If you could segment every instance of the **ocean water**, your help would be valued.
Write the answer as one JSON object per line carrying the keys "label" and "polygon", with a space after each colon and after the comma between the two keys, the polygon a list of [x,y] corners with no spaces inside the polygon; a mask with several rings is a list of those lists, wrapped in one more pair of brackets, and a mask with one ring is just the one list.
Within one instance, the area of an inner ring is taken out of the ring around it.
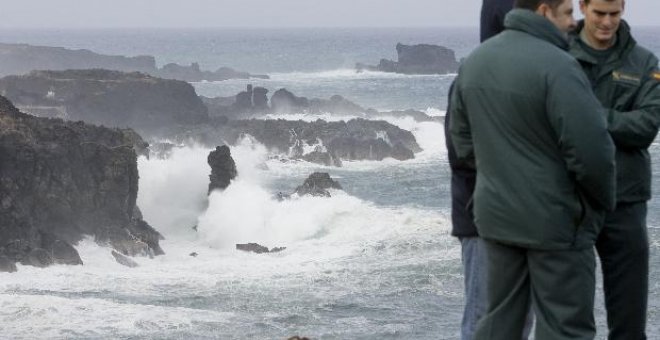
{"label": "ocean water", "polygon": [[[17,274],[0,273],[0,338],[17,339],[282,339],[298,334],[317,339],[458,339],[463,299],[459,243],[450,234],[449,175],[442,124],[390,117],[385,119],[413,133],[424,151],[409,161],[347,162],[340,169],[302,162],[285,162],[272,158],[268,149],[248,137],[231,147],[239,174],[227,190],[206,195],[210,170],[205,160],[210,149],[193,145],[175,150],[169,159],[139,158],[140,186],[138,203],[146,220],[167,238],[161,243],[166,254],[153,259],[137,258],[140,267],[131,269],[116,264],[108,249],[86,240],[77,245],[85,266],[54,266],[44,269],[20,265]],[[361,105],[382,110],[419,109],[433,115],[444,115],[448,87],[454,75],[410,76],[371,72],[356,74],[351,69],[356,62],[377,63],[380,58],[395,58],[395,43],[437,43],[454,49],[460,59],[478,44],[476,28],[431,28],[419,29],[199,30],[0,31],[0,41],[89,49],[100,53],[130,55],[152,54],[160,64],[198,62],[206,69],[228,66],[253,73],[268,73],[272,79],[193,83],[198,93],[209,97],[234,95],[249,83],[274,91],[283,86],[301,96],[326,98],[337,93]],[[649,232],[651,243],[651,272],[648,324],[649,338],[660,338],[660,204],[656,198],[649,205]],[[344,191],[333,191],[331,198],[296,198],[281,203],[272,197],[278,192],[292,192],[313,171],[324,171],[340,182]],[[271,255],[236,252],[234,243],[257,242],[269,247],[284,246],[288,249]],[[660,55],[659,28],[634,28],[641,43]],[[660,142],[652,145],[655,196],[660,197]],[[348,118],[294,112],[272,118],[337,120]],[[597,294],[598,339],[606,338],[601,289]]]}

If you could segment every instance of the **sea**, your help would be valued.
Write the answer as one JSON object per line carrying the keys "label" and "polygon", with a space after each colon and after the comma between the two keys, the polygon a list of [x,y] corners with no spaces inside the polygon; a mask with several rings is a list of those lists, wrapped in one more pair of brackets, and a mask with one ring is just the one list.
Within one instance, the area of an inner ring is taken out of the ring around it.
{"label": "sea", "polygon": [[[168,159],[139,157],[138,164],[140,178],[138,202],[146,221],[163,234],[164,256],[134,258],[140,267],[130,269],[115,262],[108,249],[87,238],[77,245],[84,266],[55,265],[44,269],[19,265],[16,273],[0,273],[0,339],[284,339],[296,335],[317,339],[459,339],[463,302],[463,280],[459,241],[451,236],[449,170],[441,122],[417,122],[409,118],[385,117],[387,121],[412,132],[423,150],[408,161],[345,161],[342,167],[328,167],[300,161],[285,162],[249,135],[230,147],[238,169],[238,176],[225,191],[207,194],[210,170],[205,158],[212,149],[195,144],[176,149]],[[271,78],[192,83],[198,94],[209,97],[234,95],[250,84],[267,88],[270,94],[283,87],[299,96],[326,98],[338,94],[360,105],[382,111],[416,109],[435,117],[445,115],[448,88],[455,75],[404,75],[375,72],[355,73],[355,62],[377,64],[381,58],[396,59],[395,44],[439,44],[453,49],[460,60],[479,44],[477,27],[437,27],[433,28],[197,29],[65,30],[0,30],[0,42],[87,49],[104,55],[154,55],[159,66],[173,62],[181,64],[199,63],[202,69],[213,70],[225,66],[255,74],[268,74]],[[657,138],[652,146],[654,199],[649,202],[648,221],[651,254],[648,329],[649,339],[660,339],[660,144]],[[290,193],[314,171],[328,172],[344,189],[331,191],[331,198],[303,197],[278,202],[276,192]],[[660,27],[632,27],[638,42],[660,56]],[[602,294],[602,282],[598,274],[595,312],[598,329],[597,339],[605,339],[607,333]],[[237,251],[234,244],[250,242],[287,249],[278,253],[259,254]],[[319,119],[335,121],[351,117],[292,112],[270,118],[312,121]]]}

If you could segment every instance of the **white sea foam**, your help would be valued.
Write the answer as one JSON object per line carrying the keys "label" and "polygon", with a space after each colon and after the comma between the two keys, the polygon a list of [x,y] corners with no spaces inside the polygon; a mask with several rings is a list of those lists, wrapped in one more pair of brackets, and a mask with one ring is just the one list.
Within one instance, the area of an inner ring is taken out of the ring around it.
{"label": "white sea foam", "polygon": [[[309,298],[332,301],[345,295],[346,291],[381,290],[383,282],[388,282],[392,266],[429,266],[431,261],[458,261],[458,248],[448,235],[448,219],[442,212],[410,207],[382,207],[335,190],[331,198],[297,197],[281,202],[274,199],[268,185],[273,178],[296,177],[309,174],[308,163],[267,161],[269,170],[265,170],[263,163],[267,153],[264,147],[247,138],[231,149],[240,174],[225,191],[213,192],[206,203],[209,168],[206,162],[209,149],[194,147],[177,148],[169,159],[140,158],[140,200],[145,219],[167,236],[160,244],[167,254],[153,258],[134,258],[140,267],[128,269],[115,262],[109,250],[86,238],[76,246],[84,262],[83,266],[56,265],[44,269],[20,265],[17,273],[0,273],[0,334],[9,338],[88,338],[114,336],[150,337],[177,332],[198,335],[200,325],[209,324],[218,329],[237,328],[230,334],[239,334],[258,320],[248,311],[234,313],[236,303],[244,307],[254,299],[275,300],[289,308],[300,302],[290,292],[305,291]],[[234,250],[234,243],[257,242],[270,247],[285,246],[286,250],[278,253],[258,255]],[[197,309],[178,305],[176,301],[196,301],[218,301],[219,306]],[[280,316],[281,307],[268,305],[272,318]],[[199,217],[198,233],[194,233],[188,226],[195,223]],[[379,275],[370,280],[360,278]],[[395,283],[390,289],[399,289]]]}
{"label": "white sea foam", "polygon": [[137,202],[147,222],[165,235],[186,233],[196,222],[197,216],[204,210],[206,203],[206,193],[208,189],[208,177],[210,173],[210,168],[207,163],[207,157],[210,150],[199,146],[192,146],[180,148],[174,148],[170,157],[165,159],[139,157],[138,162],[138,168],[140,175],[139,189]]}
{"label": "white sea foam", "polygon": [[338,70],[333,70],[314,72],[301,72],[275,73],[269,74],[272,81],[285,81],[289,82],[304,81],[312,81],[317,82],[322,81],[325,79],[332,79],[339,80],[344,79],[348,80],[359,79],[396,79],[419,78],[438,78],[455,77],[455,74],[437,75],[411,75],[387,72],[371,71],[366,71],[358,72],[354,69],[336,69]]}
{"label": "white sea foam", "polygon": [[444,117],[446,114],[446,110],[442,110],[437,108],[432,107],[428,107],[424,112],[428,115],[432,117]]}

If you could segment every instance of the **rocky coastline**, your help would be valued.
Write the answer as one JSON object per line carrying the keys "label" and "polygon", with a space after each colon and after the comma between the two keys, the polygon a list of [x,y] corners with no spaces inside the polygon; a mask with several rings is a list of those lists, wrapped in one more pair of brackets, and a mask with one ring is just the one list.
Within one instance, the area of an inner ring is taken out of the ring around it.
{"label": "rocky coastline", "polygon": [[138,177],[135,144],[139,149],[145,146],[132,131],[106,128],[83,123],[36,117],[20,112],[5,97],[0,98],[0,263],[18,263],[42,267],[55,263],[70,264],[83,264],[74,246],[85,237],[91,237],[98,243],[112,247],[120,253],[130,256],[151,256],[163,254],[158,241],[163,237],[143,219],[136,203],[138,187]]}
{"label": "rocky coastline", "polygon": [[139,72],[162,78],[181,80],[190,82],[209,81],[219,81],[231,79],[248,79],[253,78],[268,79],[268,75],[254,75],[247,72],[237,71],[228,67],[221,67],[214,71],[202,70],[197,62],[188,66],[171,63],[167,64],[160,68],[157,67],[155,57],[146,55],[130,57],[99,54],[88,50],[76,50],[59,47],[37,46],[25,44],[16,44],[0,43],[0,76],[13,75],[20,75],[37,70],[101,69],[106,69],[127,72]]}

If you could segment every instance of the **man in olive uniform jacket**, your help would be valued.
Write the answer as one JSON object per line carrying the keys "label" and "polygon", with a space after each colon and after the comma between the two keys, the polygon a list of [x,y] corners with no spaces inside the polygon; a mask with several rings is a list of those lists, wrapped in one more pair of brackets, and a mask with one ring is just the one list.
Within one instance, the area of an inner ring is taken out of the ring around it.
{"label": "man in olive uniform jacket", "polygon": [[602,109],[577,61],[568,52],[567,32],[574,28],[572,0],[518,0],[505,19],[505,31],[481,44],[464,62],[459,71],[451,99],[450,131],[458,159],[475,166],[477,175],[473,203],[474,219],[479,234],[486,244],[488,275],[488,304],[486,314],[478,324],[475,339],[518,339],[522,333],[527,313],[532,302],[537,320],[535,339],[593,339],[595,332],[593,309],[595,285],[595,258],[593,247],[602,224],[602,211],[613,209],[615,201],[615,180],[614,147]]}
{"label": "man in olive uniform jacket", "polygon": [[660,123],[660,73],[658,69],[658,60],[652,53],[636,44],[625,21],[621,20],[625,5],[624,0],[582,0],[579,7],[585,18],[571,35],[571,54],[576,57],[590,80],[596,95],[604,107],[610,133],[616,146],[617,182],[617,210],[606,215],[604,227],[595,245],[601,260],[609,333],[609,339],[636,340],[645,339],[648,288],[649,250],[646,222],[647,202],[651,197],[651,168],[648,148],[656,137]]}

